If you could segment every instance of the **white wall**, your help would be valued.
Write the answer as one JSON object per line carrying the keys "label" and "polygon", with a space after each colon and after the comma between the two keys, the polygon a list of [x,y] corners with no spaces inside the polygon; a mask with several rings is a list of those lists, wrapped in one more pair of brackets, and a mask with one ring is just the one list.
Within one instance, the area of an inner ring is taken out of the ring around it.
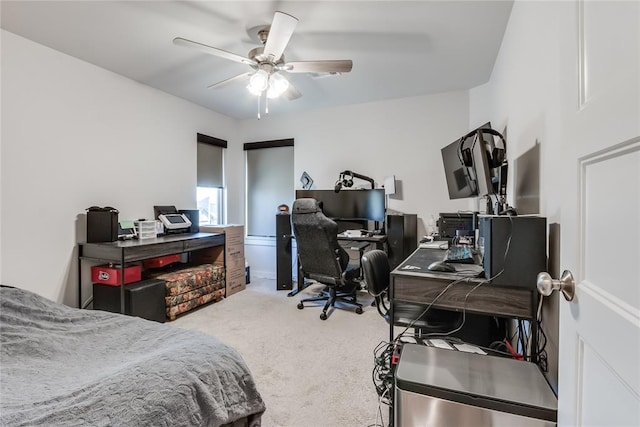
{"label": "white wall", "polygon": [[[573,71],[559,69],[561,63],[558,57],[558,41],[561,36],[562,23],[553,18],[564,15],[557,11],[562,2],[541,2],[515,1],[500,51],[489,83],[470,91],[470,121],[489,112],[493,127],[504,133],[507,139],[507,155],[512,166],[515,159],[539,142],[541,151],[540,192],[541,215],[546,216],[548,224],[559,223],[562,193],[557,190],[557,184],[563,180],[563,160],[555,147],[562,137],[560,123],[559,76]],[[558,317],[557,294],[547,301],[543,315],[544,327],[548,340],[547,351],[549,355],[550,382],[557,391]],[[513,169],[511,166],[509,177],[508,200],[513,204]],[[558,253],[554,252],[552,243],[549,254],[550,268],[557,266]],[[550,271],[555,278],[559,276],[559,271]]]}
{"label": "white wall", "polygon": [[[379,189],[385,176],[395,175],[397,180],[402,181],[402,199],[389,199],[389,208],[400,212],[417,214],[419,218],[419,234],[423,233],[430,214],[437,218],[439,212],[454,212],[458,210],[469,210],[472,206],[468,200],[449,201],[440,149],[468,132],[468,92],[456,92],[348,106],[284,116],[265,116],[260,120],[255,119],[242,121],[240,139],[244,142],[294,138],[294,177],[296,190],[301,188],[300,177],[305,170],[314,180],[313,189],[332,189],[341,171],[350,170],[374,179]],[[246,257],[251,266],[252,275],[272,277],[275,271],[275,254],[272,242],[250,238],[246,250]],[[369,188],[367,182],[355,179],[354,184]],[[269,211],[264,215],[274,215],[275,222],[275,213]],[[489,118],[487,111],[485,121]]]}
{"label": "white wall", "polygon": [[[85,230],[82,215],[92,205],[117,207],[121,219],[152,218],[154,205],[175,205],[179,208],[195,208],[196,166],[196,133],[200,132],[235,143],[238,123],[226,117],[32,42],[2,30],[2,140],[1,144],[2,256],[1,283],[31,290],[44,296],[73,306],[77,305],[77,243],[85,238]],[[231,215],[240,216],[236,194],[242,191],[242,184],[230,183]]]}

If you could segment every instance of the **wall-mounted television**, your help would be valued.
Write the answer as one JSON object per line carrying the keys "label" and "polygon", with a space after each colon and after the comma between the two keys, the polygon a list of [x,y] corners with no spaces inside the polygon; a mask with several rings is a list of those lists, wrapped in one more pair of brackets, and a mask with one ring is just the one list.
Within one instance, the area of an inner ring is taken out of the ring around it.
{"label": "wall-mounted television", "polygon": [[489,121],[478,128],[441,149],[447,187],[450,199],[457,199],[475,197],[479,196],[477,178],[473,163],[472,149],[476,136],[477,129],[492,128]]}
{"label": "wall-mounted television", "polygon": [[370,190],[360,189],[358,190],[343,190],[337,193],[333,190],[296,190],[296,199],[301,198],[314,198],[322,203],[323,212],[326,216],[335,220],[358,221],[376,221],[381,222],[385,221],[385,189],[374,189]]}
{"label": "wall-mounted television", "polygon": [[457,199],[474,197],[478,195],[477,190],[477,186],[475,180],[475,174],[472,166],[466,166],[462,157],[462,152],[461,148],[465,139],[459,139],[441,149],[447,187],[450,199]]}

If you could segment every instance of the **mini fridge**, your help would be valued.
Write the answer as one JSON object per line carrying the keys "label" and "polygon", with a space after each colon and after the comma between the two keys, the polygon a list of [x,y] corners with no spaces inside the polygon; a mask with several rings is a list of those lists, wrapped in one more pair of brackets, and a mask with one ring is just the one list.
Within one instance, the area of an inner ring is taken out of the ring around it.
{"label": "mini fridge", "polygon": [[444,349],[415,344],[404,344],[395,375],[394,427],[421,426],[513,426],[540,427],[555,426],[557,419],[557,399],[537,365],[533,363],[506,358]]}

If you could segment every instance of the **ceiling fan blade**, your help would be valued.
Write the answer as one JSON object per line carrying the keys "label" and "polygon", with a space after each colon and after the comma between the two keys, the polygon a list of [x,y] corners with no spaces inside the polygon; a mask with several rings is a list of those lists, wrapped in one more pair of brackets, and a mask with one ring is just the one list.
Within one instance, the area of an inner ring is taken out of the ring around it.
{"label": "ceiling fan blade", "polygon": [[299,19],[285,13],[277,11],[274,16],[264,48],[263,54],[266,56],[271,56],[274,62],[278,61],[282,55],[290,39]]}
{"label": "ceiling fan blade", "polygon": [[209,89],[219,88],[228,84],[238,81],[247,80],[252,73],[253,72],[247,72],[232,77],[219,82],[208,86]]}
{"label": "ceiling fan blade", "polygon": [[220,57],[237,62],[242,63],[249,65],[257,65],[256,61],[224,50],[209,46],[204,44],[179,37],[173,39],[173,43],[180,46],[188,47],[197,49],[202,52]]}
{"label": "ceiling fan blade", "polygon": [[353,64],[351,60],[320,60],[318,61],[305,61],[289,62],[279,67],[279,69],[292,73],[342,73],[351,72]]}

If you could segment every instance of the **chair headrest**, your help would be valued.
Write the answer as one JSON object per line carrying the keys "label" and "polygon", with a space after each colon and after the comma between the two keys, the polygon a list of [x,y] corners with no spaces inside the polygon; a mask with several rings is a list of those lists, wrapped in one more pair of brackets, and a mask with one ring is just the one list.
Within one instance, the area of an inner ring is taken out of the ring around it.
{"label": "chair headrest", "polygon": [[321,212],[322,210],[319,203],[316,199],[310,198],[302,198],[296,199],[293,203],[293,214],[310,213]]}

